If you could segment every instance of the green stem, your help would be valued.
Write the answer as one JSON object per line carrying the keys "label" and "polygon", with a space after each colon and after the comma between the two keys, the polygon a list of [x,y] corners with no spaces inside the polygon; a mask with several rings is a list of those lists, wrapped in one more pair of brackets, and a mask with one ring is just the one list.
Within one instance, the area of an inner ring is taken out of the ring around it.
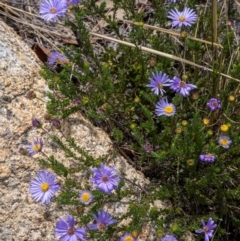
{"label": "green stem", "polygon": [[[212,0],[212,43],[213,61],[213,69],[216,64],[215,65],[215,61],[217,60],[217,49],[218,48],[214,47],[213,43],[217,43],[217,0]],[[218,78],[214,72],[213,73],[213,97],[217,97],[218,93]]]}

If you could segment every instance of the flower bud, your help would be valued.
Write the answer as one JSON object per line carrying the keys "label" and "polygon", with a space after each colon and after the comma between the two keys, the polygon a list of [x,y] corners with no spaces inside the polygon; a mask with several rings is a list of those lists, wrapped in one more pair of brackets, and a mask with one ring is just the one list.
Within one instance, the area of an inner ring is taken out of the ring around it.
{"label": "flower bud", "polygon": [[81,104],[81,101],[78,97],[74,99],[73,103],[78,106]]}
{"label": "flower bud", "polygon": [[224,124],[220,126],[221,131],[223,132],[227,132],[229,128],[227,124]]}
{"label": "flower bud", "polygon": [[52,126],[57,129],[61,129],[61,123],[59,119],[53,119],[52,122]]}
{"label": "flower bud", "polygon": [[44,119],[47,121],[51,121],[52,120],[52,116],[50,114],[46,113],[44,115]]}
{"label": "flower bud", "polygon": [[84,97],[83,98],[83,103],[86,104],[89,102],[89,98],[86,96]]}
{"label": "flower bud", "polygon": [[193,166],[195,162],[193,159],[189,159],[188,161],[187,159],[187,165],[189,166]]}
{"label": "flower bud", "polygon": [[77,206],[76,209],[76,210],[78,214],[82,214],[84,210],[85,209],[81,206]]}
{"label": "flower bud", "polygon": [[187,80],[188,76],[185,74],[182,75],[182,80],[185,81]]}
{"label": "flower bud", "polygon": [[179,229],[179,225],[177,223],[173,223],[171,226],[171,230],[173,233],[178,231]]}
{"label": "flower bud", "polygon": [[84,66],[85,68],[89,68],[90,67],[90,63],[88,61],[84,61]]}
{"label": "flower bud", "polygon": [[148,142],[147,141],[143,147],[144,151],[147,153],[152,153],[153,149],[151,144]]}
{"label": "flower bud", "polygon": [[229,101],[232,102],[236,99],[235,98],[233,95],[230,95],[228,98]]}
{"label": "flower bud", "polygon": [[182,132],[182,128],[181,127],[177,127],[175,131],[178,135],[179,134]]}
{"label": "flower bud", "polygon": [[154,59],[150,59],[149,61],[149,65],[152,67],[156,65],[156,60]]}
{"label": "flower bud", "polygon": [[180,123],[184,126],[187,126],[188,125],[188,121],[186,120],[184,120]]}
{"label": "flower bud", "polygon": [[35,98],[36,98],[36,93],[35,95],[34,91],[31,90],[27,92],[25,96],[26,98],[31,100]]}
{"label": "flower bud", "polygon": [[187,32],[186,31],[182,31],[180,34],[182,38],[186,38],[187,36]]}
{"label": "flower bud", "polygon": [[203,123],[204,125],[208,125],[210,121],[209,118],[203,118]]}
{"label": "flower bud", "polygon": [[133,230],[131,233],[131,235],[135,238],[137,238],[138,234],[137,230]]}
{"label": "flower bud", "polygon": [[212,130],[208,130],[207,132],[208,136],[212,136],[213,135],[213,131]]}
{"label": "flower bud", "polygon": [[130,129],[133,130],[135,129],[137,125],[135,124],[137,123],[131,123],[130,125]]}
{"label": "flower bud", "polygon": [[32,126],[37,128],[41,128],[42,126],[41,122],[37,119],[33,119],[32,122]]}
{"label": "flower bud", "polygon": [[22,147],[19,149],[19,153],[24,156],[26,156],[28,153],[28,151]]}
{"label": "flower bud", "polygon": [[139,103],[140,101],[140,99],[137,95],[134,99],[135,104],[136,103]]}
{"label": "flower bud", "polygon": [[199,97],[199,92],[197,91],[193,91],[191,96],[193,100],[197,100]]}

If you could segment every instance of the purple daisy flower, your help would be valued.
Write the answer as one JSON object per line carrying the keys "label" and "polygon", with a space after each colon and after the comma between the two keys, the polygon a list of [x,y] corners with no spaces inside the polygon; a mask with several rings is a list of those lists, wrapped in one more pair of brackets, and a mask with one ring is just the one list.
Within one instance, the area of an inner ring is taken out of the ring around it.
{"label": "purple daisy flower", "polygon": [[188,84],[184,81],[183,81],[179,78],[175,76],[173,78],[172,84],[171,82],[170,88],[176,92],[178,92],[183,96],[185,97],[190,95],[190,91],[197,88],[197,86],[192,84]]}
{"label": "purple daisy flower", "polygon": [[216,227],[217,226],[212,219],[213,218],[209,218],[209,219],[207,223],[207,225],[203,219],[202,222],[203,228],[198,230],[195,230],[195,232],[199,234],[199,233],[203,233],[205,234],[205,238],[204,241],[209,241],[210,239],[213,235],[214,230]]}
{"label": "purple daisy flower", "polygon": [[63,0],[43,0],[40,5],[40,9],[39,12],[41,16],[45,21],[49,22],[50,21],[54,21],[54,23],[57,19],[57,17],[64,16],[68,8],[68,7],[67,3]]}
{"label": "purple daisy flower", "polygon": [[148,153],[152,153],[153,149],[151,144],[148,142],[147,141],[143,147],[144,151]]}
{"label": "purple daisy flower", "polygon": [[81,0],[64,0],[62,1],[66,1],[69,7],[71,5],[75,6],[81,2],[83,1]]}
{"label": "purple daisy flower", "polygon": [[87,190],[82,190],[79,194],[80,202],[87,205],[88,204],[92,202],[93,198],[92,192]]}
{"label": "purple daisy flower", "polygon": [[116,172],[113,167],[108,167],[101,163],[101,164],[100,168],[92,168],[92,169],[94,173],[93,178],[90,180],[93,182],[93,186],[98,188],[98,189],[104,193],[109,194],[114,190],[115,190],[118,188],[118,184],[120,180],[121,179],[117,176],[117,172]]}
{"label": "purple daisy flower", "polygon": [[228,149],[230,146],[232,142],[232,140],[227,136],[220,136],[218,141],[221,146],[226,149]]}
{"label": "purple daisy flower", "polygon": [[183,25],[186,26],[190,26],[196,22],[197,18],[197,14],[191,9],[187,7],[186,6],[182,12],[181,12],[176,9],[176,8],[171,10],[168,14],[168,19],[169,17],[172,21],[172,26],[175,27],[182,27]]}
{"label": "purple daisy flower", "polygon": [[51,52],[48,58],[48,63],[49,65],[53,65],[57,63],[58,64],[63,64],[68,62],[68,60],[66,56],[57,52],[58,51],[53,51],[55,52]]}
{"label": "purple daisy flower", "polygon": [[28,155],[31,156],[32,156],[40,152],[41,152],[41,151],[43,147],[43,143],[42,139],[38,139],[38,138],[34,140],[33,141],[33,145],[31,142],[26,148],[27,152],[28,150]]}
{"label": "purple daisy flower", "polygon": [[164,241],[179,241],[172,235],[167,235],[161,240]]}
{"label": "purple daisy flower", "polygon": [[157,95],[161,94],[162,95],[164,94],[165,90],[162,88],[165,86],[170,86],[170,84],[171,80],[169,78],[167,74],[161,72],[152,73],[152,78],[149,78],[150,82],[151,83],[146,85],[146,86],[151,88],[151,92],[152,91]]}
{"label": "purple daisy flower", "polygon": [[155,112],[157,116],[165,115],[166,116],[171,116],[175,115],[176,111],[176,110],[175,106],[171,103],[168,103],[168,102],[167,98],[162,98],[161,100],[157,102]]}
{"label": "purple daisy flower", "polygon": [[40,171],[35,178],[31,180],[30,185],[29,191],[33,199],[37,202],[41,202],[42,204],[46,204],[50,203],[51,199],[52,199],[56,192],[60,190],[60,186],[57,180],[56,179],[56,174],[51,173],[46,170],[42,170],[44,171]]}
{"label": "purple daisy flower", "polygon": [[207,104],[207,106],[211,111],[215,111],[216,110],[221,109],[221,103],[218,99],[214,98],[211,98]]}
{"label": "purple daisy flower", "polygon": [[136,241],[138,240],[131,235],[132,234],[126,233],[125,235],[121,237],[120,241]]}
{"label": "purple daisy flower", "polygon": [[98,214],[97,215],[93,215],[95,222],[93,224],[89,224],[87,225],[90,230],[94,230],[97,229],[101,230],[106,228],[108,226],[113,224],[117,222],[118,221],[114,219],[109,215],[110,214],[104,211],[98,211]]}
{"label": "purple daisy flower", "polygon": [[207,154],[201,154],[199,157],[201,161],[206,162],[211,162],[211,163],[215,161],[215,156],[209,153]]}
{"label": "purple daisy flower", "polygon": [[74,227],[75,223],[74,217],[70,215],[67,215],[67,220],[60,218],[58,222],[56,223],[55,234],[58,238],[59,236],[59,241],[79,241],[77,240],[85,241],[86,239],[86,234],[87,230],[84,228],[76,228]]}

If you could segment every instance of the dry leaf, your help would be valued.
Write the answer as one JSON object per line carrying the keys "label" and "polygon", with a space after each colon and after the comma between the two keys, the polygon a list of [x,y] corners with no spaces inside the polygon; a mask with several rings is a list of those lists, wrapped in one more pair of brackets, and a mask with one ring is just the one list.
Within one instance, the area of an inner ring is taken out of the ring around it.
{"label": "dry leaf", "polygon": [[32,47],[31,47],[32,49],[36,54],[40,60],[44,63],[46,63],[48,61],[48,57],[51,51],[43,46],[39,44],[35,43],[34,43]]}

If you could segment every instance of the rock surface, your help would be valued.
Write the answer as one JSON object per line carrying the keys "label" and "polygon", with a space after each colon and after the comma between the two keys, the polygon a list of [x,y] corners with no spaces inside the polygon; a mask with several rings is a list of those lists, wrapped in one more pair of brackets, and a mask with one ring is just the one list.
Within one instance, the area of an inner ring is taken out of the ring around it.
{"label": "rock surface", "polygon": [[[0,202],[0,240],[7,241],[52,241],[57,239],[54,235],[54,230],[56,221],[70,212],[70,206],[61,206],[54,202],[48,207],[36,203],[30,196],[28,190],[30,181],[41,168],[36,159],[42,155],[40,153],[32,158],[20,155],[19,148],[24,147],[35,138],[42,138],[44,142],[44,151],[48,156],[54,153],[54,157],[69,167],[76,165],[76,161],[72,159],[66,158],[62,150],[52,143],[51,139],[48,134],[54,133],[61,136],[60,132],[55,133],[52,127],[47,122],[43,126],[46,132],[40,129],[32,128],[32,118],[43,119],[45,111],[46,92],[49,91],[44,79],[41,78],[39,74],[41,64],[35,55],[27,45],[18,37],[14,31],[10,28],[0,19],[0,137],[0,193],[1,197]],[[127,185],[132,182],[143,188],[150,183],[144,178],[143,174],[135,170],[122,156],[115,152],[112,144],[107,134],[100,129],[91,125],[79,112],[71,116],[63,125],[63,134],[74,138],[76,143],[90,155],[96,158],[102,157],[112,153],[111,158],[106,158],[106,163],[114,164],[120,176],[130,181]],[[147,224],[138,238],[139,241],[159,241],[162,239],[157,236],[156,231],[153,224]],[[128,209],[127,200],[122,200],[123,203],[119,202],[105,206],[104,208],[116,217],[123,215]],[[76,174],[80,182],[89,182],[85,172]],[[33,90],[38,97],[32,100],[26,98],[26,94]],[[152,204],[158,208],[164,208],[165,204],[158,200]],[[195,239],[191,233],[182,239],[182,241],[192,241]],[[139,197],[132,195],[129,199],[139,201]],[[124,220],[118,225],[127,225],[129,220]],[[63,180],[59,178],[59,182],[63,184]],[[112,239],[108,241],[116,241]]]}
{"label": "rock surface", "polygon": [[[43,139],[44,143],[44,152],[48,155],[54,152],[55,157],[69,166],[74,165],[69,159],[65,160],[64,155],[61,150],[52,144],[50,139],[46,133],[40,129],[33,128],[31,122],[33,118],[37,118],[42,119],[45,111],[45,104],[42,100],[46,99],[46,92],[48,89],[44,79],[39,76],[40,64],[41,64],[35,55],[23,41],[17,36],[13,30],[0,20],[0,112],[0,193],[1,197],[0,202],[0,230],[1,240],[16,241],[49,241],[57,240],[54,236],[54,230],[55,224],[58,218],[66,215],[69,211],[69,207],[63,207],[53,203],[47,208],[33,201],[28,192],[29,186],[29,182],[41,168],[36,160],[40,154],[31,158],[19,154],[19,148],[27,144],[37,137]],[[75,138],[76,143],[89,154],[96,158],[107,154],[113,152],[113,147],[108,135],[98,128],[94,127],[79,114],[75,114],[70,118],[66,124],[67,135]],[[133,169],[122,156],[116,154],[109,160],[105,160],[115,165],[120,175],[124,176],[130,180],[137,180],[138,185],[143,186],[149,183],[142,174]],[[127,206],[117,202],[114,206],[109,207],[115,215],[120,215],[126,211]],[[139,236],[140,240],[155,240],[153,231],[150,235],[146,231]],[[35,91],[38,98],[31,100],[26,98],[26,93],[31,90]],[[50,133],[54,130],[46,123],[43,127]]]}

